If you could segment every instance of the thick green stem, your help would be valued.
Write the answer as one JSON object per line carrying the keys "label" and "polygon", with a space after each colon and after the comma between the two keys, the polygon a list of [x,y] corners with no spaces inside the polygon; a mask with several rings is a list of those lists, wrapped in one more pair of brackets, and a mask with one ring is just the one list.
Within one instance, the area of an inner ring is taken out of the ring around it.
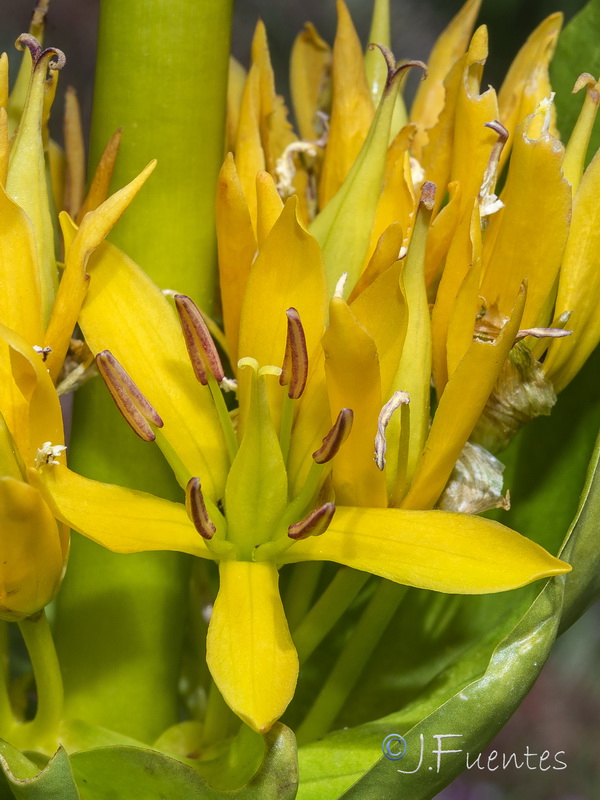
{"label": "thick green stem", "polygon": [[1,620],[0,625],[0,731],[8,731],[14,722],[14,718],[10,700],[8,688],[9,674],[9,664],[8,655],[9,651],[8,630],[8,623]]}
{"label": "thick green stem", "polygon": [[367,581],[371,577],[369,573],[356,571],[345,567],[341,567],[329,585],[300,623],[293,633],[294,642],[296,646],[301,663],[307,660],[321,642],[325,639],[336,623],[350,607]]}
{"label": "thick green stem", "polygon": [[37,710],[33,720],[19,728],[17,738],[26,746],[32,749],[39,746],[52,752],[57,744],[59,727],[63,711],[63,686],[60,668],[52,636],[45,612],[36,619],[29,619],[19,622],[19,627],[32,664],[36,687],[37,701]]}
{"label": "thick green stem", "polygon": [[371,599],[311,709],[297,731],[298,742],[303,743],[321,737],[330,729],[359,678],[378,642],[395,613],[406,592],[406,587],[389,582],[383,581]]}
{"label": "thick green stem", "polygon": [[[105,144],[116,129],[123,126],[123,136],[112,188],[123,186],[152,158],[159,159],[156,171],[111,235],[111,240],[138,262],[160,286],[190,295],[207,312],[215,309],[216,259],[213,209],[217,175],[222,159],[232,0],[211,3],[192,0],[102,0],[91,140],[90,164],[94,167]],[[180,673],[189,563],[186,557],[171,553],[151,553],[118,557],[75,535],[67,577],[58,600],[57,643],[64,670],[67,713],[150,742],[178,720],[177,688]],[[115,410],[102,384],[93,381],[76,396],[70,466],[88,476],[181,500],[182,495],[158,450],[135,439]]]}
{"label": "thick green stem", "polygon": [[292,565],[292,573],[285,590],[284,605],[289,627],[293,631],[305,616],[311,604],[322,572],[323,562],[305,562]]}

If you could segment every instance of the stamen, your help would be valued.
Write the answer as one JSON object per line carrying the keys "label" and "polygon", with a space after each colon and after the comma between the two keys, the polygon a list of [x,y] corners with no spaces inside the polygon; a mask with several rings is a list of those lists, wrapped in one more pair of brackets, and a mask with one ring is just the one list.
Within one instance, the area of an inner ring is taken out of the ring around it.
{"label": "stamen", "polygon": [[328,502],[310,512],[303,520],[297,523],[290,525],[288,529],[288,536],[292,539],[296,541],[307,538],[310,536],[320,536],[327,530],[333,518],[336,508],[334,503]]}
{"label": "stamen", "polygon": [[351,432],[353,420],[353,410],[344,407],[339,413],[335,423],[323,440],[322,446],[311,455],[317,464],[323,464],[328,462],[333,459]]}
{"label": "stamen", "polygon": [[44,363],[47,359],[49,354],[52,352],[52,348],[48,346],[43,347],[36,345],[33,346],[34,351],[42,356],[42,360]]}
{"label": "stamen", "polygon": [[145,441],[155,441],[155,434],[149,422],[159,428],[163,426],[163,421],[153,407],[144,396],[115,357],[106,349],[96,356],[96,365],[119,410],[137,435]]}
{"label": "stamen", "polygon": [[41,448],[38,448],[35,460],[35,466],[38,468],[44,465],[60,465],[60,462],[56,459],[66,451],[66,445],[54,445],[49,441],[42,443]]}
{"label": "stamen", "polygon": [[195,375],[199,382],[203,385],[208,384],[207,369],[219,384],[224,378],[224,372],[219,355],[211,335],[199,309],[189,297],[178,293],[174,298],[176,309],[179,316],[186,346]]}
{"label": "stamen", "polygon": [[306,383],[308,372],[308,359],[305,334],[298,311],[292,307],[286,311],[287,321],[287,334],[285,354],[279,381],[280,385],[288,385],[288,395],[290,399],[298,399],[303,393]]}
{"label": "stamen", "polygon": [[551,338],[559,338],[568,336],[572,334],[572,331],[561,328],[556,328],[550,327],[546,328],[542,327],[536,327],[534,328],[519,330],[516,335],[515,342],[516,343],[528,336],[531,336],[539,339],[548,337]]}
{"label": "stamen", "polygon": [[492,149],[488,163],[484,175],[479,194],[480,214],[482,218],[486,217],[500,210],[504,205],[494,192],[495,187],[498,175],[498,170],[501,154],[504,147],[509,136],[508,130],[497,120],[484,123],[484,126],[489,128],[497,134],[498,138]]}
{"label": "stamen", "polygon": [[386,430],[394,412],[403,405],[409,404],[410,400],[409,393],[402,391],[395,391],[387,403],[382,408],[378,418],[378,428],[375,440],[375,454],[374,459],[379,470],[383,470],[386,464],[385,455],[387,449]]}
{"label": "stamen", "polygon": [[192,477],[186,485],[186,509],[188,514],[196,529],[205,540],[211,540],[216,531],[216,527],[209,517],[202,493],[200,481],[198,477]]}

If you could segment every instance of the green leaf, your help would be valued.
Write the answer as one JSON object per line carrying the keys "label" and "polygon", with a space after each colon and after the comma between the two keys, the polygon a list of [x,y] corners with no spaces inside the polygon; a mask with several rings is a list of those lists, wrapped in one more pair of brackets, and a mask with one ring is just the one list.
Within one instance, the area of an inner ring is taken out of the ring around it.
{"label": "green leaf", "polygon": [[[591,0],[580,13],[574,17],[559,36],[556,52],[550,66],[551,85],[556,94],[555,100],[558,114],[558,125],[563,141],[567,140],[577,119],[583,100],[583,93],[572,94],[573,86],[578,76],[585,71],[597,78],[600,74],[600,40],[597,33],[600,28],[600,0]],[[600,145],[600,129],[597,125],[590,141],[589,159]]]}
{"label": "green leaf", "polygon": [[68,756],[65,750],[61,747],[42,769],[19,751],[6,742],[0,740],[0,764],[14,797],[18,800],[48,800],[56,798],[62,800],[80,800],[80,795],[74,780]]}
{"label": "green leaf", "polygon": [[71,758],[72,769],[81,792],[81,800],[181,800],[189,798],[197,800],[293,800],[296,794],[297,772],[294,734],[282,724],[276,724],[265,738],[265,757],[258,771],[244,787],[230,791],[221,791],[211,788],[192,766],[153,750],[134,747],[106,747],[75,753]]}

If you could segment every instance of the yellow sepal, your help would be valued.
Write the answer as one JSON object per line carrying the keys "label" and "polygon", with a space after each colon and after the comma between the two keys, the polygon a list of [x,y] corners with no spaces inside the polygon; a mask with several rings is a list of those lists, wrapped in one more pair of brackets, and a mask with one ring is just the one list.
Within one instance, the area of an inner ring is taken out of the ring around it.
{"label": "yellow sepal", "polygon": [[265,733],[283,713],[293,696],[298,676],[298,657],[292,641],[279,594],[277,568],[271,563],[222,560],[220,564],[220,588],[212,611],[207,640],[207,663],[214,680],[229,707],[247,724],[259,733]]}

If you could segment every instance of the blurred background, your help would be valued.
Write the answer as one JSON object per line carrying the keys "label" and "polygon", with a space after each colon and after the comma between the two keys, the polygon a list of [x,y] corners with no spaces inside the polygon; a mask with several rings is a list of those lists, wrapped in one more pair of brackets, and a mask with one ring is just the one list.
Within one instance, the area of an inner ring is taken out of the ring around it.
{"label": "blurred background", "polygon": [[[559,640],[534,689],[514,717],[484,752],[516,753],[520,762],[528,746],[531,753],[564,751],[565,770],[543,770],[511,767],[493,772],[474,769],[464,774],[438,796],[438,800],[597,800],[600,775],[597,744],[600,738],[600,683],[597,672],[600,661],[600,606],[594,607]],[[311,20],[325,39],[332,43],[335,29],[335,0],[237,0],[233,34],[233,53],[244,65],[248,63],[252,33],[258,16],[266,23],[279,91],[287,97],[288,61],[291,44],[305,22]],[[64,49],[68,63],[61,76],[62,92],[69,83],[77,89],[85,122],[89,126],[92,97],[96,28],[101,0],[52,0],[48,21],[46,43]],[[479,20],[490,28],[490,54],[483,81],[498,87],[512,58],[536,25],[552,11],[563,10],[567,21],[584,6],[586,0],[484,0]],[[436,37],[462,5],[461,0],[393,0],[393,49],[397,58],[426,59]],[[14,76],[19,57],[12,44],[18,35],[27,30],[32,4],[29,0],[1,0],[0,49],[8,51]],[[365,43],[369,26],[371,0],[346,0]],[[60,120],[54,121],[53,136],[61,141]],[[193,48],[193,41],[180,46]]]}

